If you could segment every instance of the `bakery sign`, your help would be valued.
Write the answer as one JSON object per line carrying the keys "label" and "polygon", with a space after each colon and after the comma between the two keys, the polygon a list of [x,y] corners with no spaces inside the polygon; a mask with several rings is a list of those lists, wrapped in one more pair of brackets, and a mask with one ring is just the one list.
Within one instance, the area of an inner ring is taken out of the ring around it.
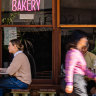
{"label": "bakery sign", "polygon": [[40,9],[40,0],[12,0],[12,11],[39,11]]}

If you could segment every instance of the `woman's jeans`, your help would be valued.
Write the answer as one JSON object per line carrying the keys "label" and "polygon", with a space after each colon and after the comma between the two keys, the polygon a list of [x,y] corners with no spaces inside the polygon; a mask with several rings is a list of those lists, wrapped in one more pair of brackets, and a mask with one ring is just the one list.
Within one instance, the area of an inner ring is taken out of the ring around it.
{"label": "woman's jeans", "polygon": [[28,87],[28,85],[27,84],[22,82],[15,77],[8,77],[6,78],[0,78],[0,96],[3,96],[3,92],[4,93],[6,89],[27,89]]}

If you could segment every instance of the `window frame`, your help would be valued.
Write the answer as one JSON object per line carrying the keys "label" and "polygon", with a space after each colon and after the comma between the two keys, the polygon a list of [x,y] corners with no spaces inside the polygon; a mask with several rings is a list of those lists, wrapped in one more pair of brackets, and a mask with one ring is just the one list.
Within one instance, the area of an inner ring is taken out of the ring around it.
{"label": "window frame", "polygon": [[[29,28],[38,27],[51,27],[53,29],[52,34],[52,79],[35,79],[31,80],[34,82],[32,84],[53,84],[57,85],[59,80],[58,75],[59,77],[58,73],[59,74],[58,72],[60,72],[60,63],[61,65],[59,58],[60,60],[60,48],[59,44],[60,45],[61,40],[60,42],[60,30],[57,30],[57,1],[56,0],[52,0],[52,25],[2,25],[1,20],[1,14],[2,16],[1,12],[2,14],[1,8],[2,4],[2,0],[0,0],[0,43],[1,41],[0,46],[0,58],[1,56],[0,61],[0,68],[2,65],[2,28],[5,27],[31,27]],[[58,62],[59,64],[59,69],[58,66]],[[59,46],[58,48],[55,46]],[[41,86],[43,85],[39,85]]]}
{"label": "window frame", "polygon": [[72,24],[74,25],[70,24],[60,24],[60,0],[57,0],[57,26],[62,28],[65,27],[96,27],[96,25],[94,24],[79,24],[81,25],[77,24]]}

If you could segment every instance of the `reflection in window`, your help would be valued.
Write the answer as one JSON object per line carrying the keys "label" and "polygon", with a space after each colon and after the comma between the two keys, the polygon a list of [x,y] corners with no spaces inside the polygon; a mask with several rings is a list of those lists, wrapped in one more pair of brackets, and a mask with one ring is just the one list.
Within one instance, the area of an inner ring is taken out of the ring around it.
{"label": "reflection in window", "polygon": [[96,0],[60,0],[60,24],[96,24],[96,12],[95,14],[96,8]]}
{"label": "reflection in window", "polygon": [[[3,61],[3,67],[8,67],[13,57],[12,55],[8,53],[8,47],[7,49],[8,45],[9,39],[14,38],[19,38],[23,40],[28,40],[26,41],[31,42],[32,46],[31,48],[28,44],[28,49],[29,49],[32,56],[31,60],[29,57],[30,64],[31,62],[31,66],[32,74],[33,78],[42,79],[51,79],[52,77],[52,29],[50,28],[20,28],[10,27],[6,27],[4,28],[3,29],[3,51],[2,56],[3,54],[2,58],[3,57],[2,63]],[[12,35],[12,31],[13,33],[15,35]],[[17,32],[17,36],[16,34]]]}
{"label": "reflection in window", "polygon": [[[95,54],[96,56],[96,50],[93,49],[96,48],[96,28],[62,28],[61,33],[61,75],[64,75],[64,70],[63,70],[65,67],[65,56],[67,51],[66,46],[68,44],[68,40],[69,41],[73,30],[77,30],[81,30],[85,32],[88,38],[89,46],[88,52],[89,51]],[[79,31],[77,31],[77,32],[78,32]]]}
{"label": "reflection in window", "polygon": [[52,23],[52,0],[2,0],[2,24],[15,25],[51,25]]}

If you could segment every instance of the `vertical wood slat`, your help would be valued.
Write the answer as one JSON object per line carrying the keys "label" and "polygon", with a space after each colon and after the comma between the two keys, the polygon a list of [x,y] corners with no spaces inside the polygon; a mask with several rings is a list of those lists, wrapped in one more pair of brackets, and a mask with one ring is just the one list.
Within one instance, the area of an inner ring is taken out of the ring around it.
{"label": "vertical wood slat", "polygon": [[55,38],[57,37],[55,35],[56,31],[55,33],[56,29],[56,16],[55,18],[56,12],[56,4],[55,6],[56,0],[52,0],[52,23],[53,27],[52,38],[52,80],[55,85],[57,80],[55,79],[57,79],[56,76],[56,51],[55,53],[56,49],[55,47],[56,45]]}
{"label": "vertical wood slat", "polygon": [[2,66],[2,31],[0,27],[0,69]]}
{"label": "vertical wood slat", "polygon": [[57,27],[61,26],[60,25],[60,0],[57,0]]}
{"label": "vertical wood slat", "polygon": [[52,55],[53,59],[52,57],[53,63],[53,72],[54,70],[53,82],[56,84],[60,83],[59,82],[60,73],[61,65],[61,32],[59,28],[55,29],[54,28],[52,35],[53,39],[52,42],[53,40],[52,44],[53,42],[52,47],[52,53],[53,53]]}
{"label": "vertical wood slat", "polygon": [[57,0],[57,5],[56,3],[57,9],[57,25],[58,39],[58,66],[57,64],[58,72],[58,84],[60,82],[60,78],[61,70],[61,28],[59,27],[60,23],[60,0]]}
{"label": "vertical wood slat", "polygon": [[52,80],[55,85],[57,80],[55,79],[57,79],[56,76],[56,71],[55,66],[56,68],[56,61],[55,56],[56,58],[56,51],[55,53],[56,47],[55,49],[56,44],[55,43],[55,38],[57,37],[55,37],[56,23],[56,16],[55,18],[56,12],[56,6],[55,5],[56,1],[54,0],[52,0],[52,23],[53,27],[52,38]]}
{"label": "vertical wood slat", "polygon": [[56,3],[57,5],[57,0],[52,0],[52,21],[53,29],[57,27],[57,8]]}
{"label": "vertical wood slat", "polygon": [[1,0],[0,1],[0,26],[1,24]]}
{"label": "vertical wood slat", "polygon": [[58,28],[58,52],[59,50],[58,56],[58,60],[59,62],[57,68],[58,66],[58,83],[60,83],[60,81],[61,77],[60,79],[61,71],[61,30],[62,29]]}
{"label": "vertical wood slat", "polygon": [[[0,69],[2,66],[2,28],[0,27]],[[1,1],[3,0],[0,0],[0,25],[1,27],[1,19],[2,21],[1,16],[1,11],[2,13],[1,8]],[[1,78],[1,74],[0,76]]]}
{"label": "vertical wood slat", "polygon": [[52,66],[53,70],[52,68],[53,72],[53,82],[54,84],[58,84],[59,82],[58,83],[59,79],[59,77],[58,79],[60,70],[61,63],[60,65],[61,61],[61,55],[60,57],[61,51],[61,34],[60,30],[57,26],[57,0],[52,0],[52,20],[53,26],[52,39]]}

